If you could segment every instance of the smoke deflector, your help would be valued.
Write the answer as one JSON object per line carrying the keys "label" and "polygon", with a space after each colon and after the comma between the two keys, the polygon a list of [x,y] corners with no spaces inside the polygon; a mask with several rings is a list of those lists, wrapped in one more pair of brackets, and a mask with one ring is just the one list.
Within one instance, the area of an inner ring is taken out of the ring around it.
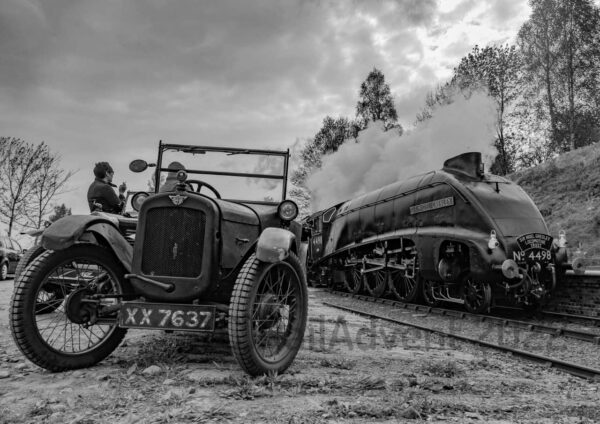
{"label": "smoke deflector", "polygon": [[443,165],[443,170],[448,172],[459,173],[478,179],[483,177],[484,173],[484,167],[481,158],[481,152],[467,152],[446,160]]}

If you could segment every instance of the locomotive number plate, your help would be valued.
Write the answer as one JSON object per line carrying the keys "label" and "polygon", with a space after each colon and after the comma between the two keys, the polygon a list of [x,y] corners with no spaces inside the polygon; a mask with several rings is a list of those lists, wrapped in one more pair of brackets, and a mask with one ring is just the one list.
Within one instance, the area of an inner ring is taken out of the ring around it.
{"label": "locomotive number plate", "polygon": [[513,259],[517,262],[542,262],[546,263],[552,261],[551,247],[553,238],[549,235],[538,233],[530,233],[518,237],[516,241],[520,249],[520,251],[513,252]]}
{"label": "locomotive number plate", "polygon": [[214,331],[215,321],[215,306],[203,305],[173,304],[145,303],[146,302],[123,302],[121,306],[119,317],[119,327],[151,329],[164,329],[187,331],[206,331],[210,332]]}

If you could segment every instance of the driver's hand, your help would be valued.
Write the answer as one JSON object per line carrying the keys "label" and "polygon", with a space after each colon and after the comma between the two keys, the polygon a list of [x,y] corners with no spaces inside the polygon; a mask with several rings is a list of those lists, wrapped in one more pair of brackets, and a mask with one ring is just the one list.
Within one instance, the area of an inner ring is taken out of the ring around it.
{"label": "driver's hand", "polygon": [[124,181],[119,187],[119,191],[120,193],[124,193],[127,189],[126,183]]}

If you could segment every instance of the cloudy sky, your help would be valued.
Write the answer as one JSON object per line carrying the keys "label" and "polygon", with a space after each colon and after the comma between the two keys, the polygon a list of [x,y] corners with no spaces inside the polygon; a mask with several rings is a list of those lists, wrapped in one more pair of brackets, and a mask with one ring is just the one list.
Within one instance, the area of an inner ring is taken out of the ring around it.
{"label": "cloudy sky", "polygon": [[0,4],[0,134],[36,143],[44,141],[62,157],[63,167],[77,171],[70,184],[70,192],[60,198],[77,213],[88,213],[85,197],[94,161],[111,161],[116,171],[116,182],[126,181],[131,189],[146,189],[145,180],[132,174],[126,166],[134,157],[155,160],[158,140],[174,143],[284,149],[317,133],[325,115],[354,117],[359,86],[374,66],[383,71],[393,93],[402,124],[408,127],[423,104],[425,93],[450,76],[453,66],[477,44],[513,42],[519,27],[529,16],[527,0],[370,0],[210,1],[122,0],[3,0]]}

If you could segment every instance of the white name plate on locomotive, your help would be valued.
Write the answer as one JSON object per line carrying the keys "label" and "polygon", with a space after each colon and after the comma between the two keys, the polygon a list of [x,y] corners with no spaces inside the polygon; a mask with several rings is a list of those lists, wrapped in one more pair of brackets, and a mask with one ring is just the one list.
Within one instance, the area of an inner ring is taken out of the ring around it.
{"label": "white name plate on locomotive", "polygon": [[428,211],[442,208],[452,206],[455,204],[453,196],[444,198],[416,205],[410,207],[410,214],[412,215]]}

